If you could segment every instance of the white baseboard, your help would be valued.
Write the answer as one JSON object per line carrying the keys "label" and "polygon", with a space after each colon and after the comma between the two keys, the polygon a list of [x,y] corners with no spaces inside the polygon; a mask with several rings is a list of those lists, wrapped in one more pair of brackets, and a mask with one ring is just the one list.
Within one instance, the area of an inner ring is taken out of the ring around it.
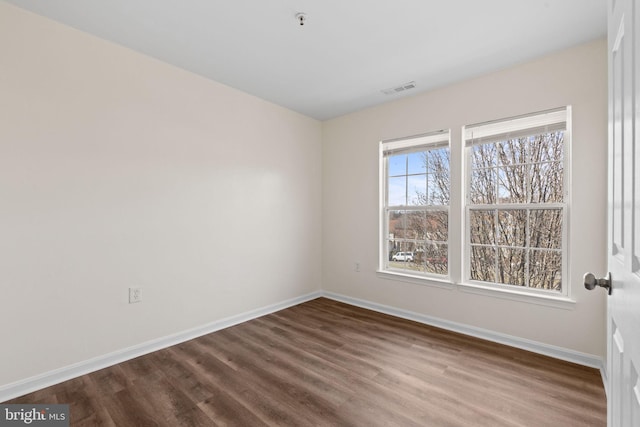
{"label": "white baseboard", "polygon": [[322,296],[322,292],[319,291],[226,318],[198,327],[175,334],[143,343],[88,360],[48,372],[0,387],[0,403],[40,389],[54,385],[134,358],[184,342],[207,334],[239,324],[255,318],[263,316]]}
{"label": "white baseboard", "polygon": [[550,345],[530,340],[446,320],[384,305],[343,295],[325,291],[321,294],[327,298],[348,304],[433,326],[471,336],[544,355],[590,367],[599,369],[604,380],[603,360],[599,357],[560,347]]}
{"label": "white baseboard", "polygon": [[598,369],[600,370],[606,390],[607,381],[606,372],[602,359],[596,356],[487,330],[376,303],[330,292],[319,291],[223,319],[192,329],[137,345],[65,367],[0,387],[0,403],[43,388],[86,374],[159,350],[265,315],[312,300],[319,297],[324,297],[341,302],[448,330],[530,351],[563,360]]}

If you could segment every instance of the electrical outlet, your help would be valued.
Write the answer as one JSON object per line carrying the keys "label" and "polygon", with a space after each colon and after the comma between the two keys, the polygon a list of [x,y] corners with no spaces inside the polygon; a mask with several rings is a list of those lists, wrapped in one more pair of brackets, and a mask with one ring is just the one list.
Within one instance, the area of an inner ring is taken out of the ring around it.
{"label": "electrical outlet", "polygon": [[137,303],[142,301],[141,296],[141,288],[135,288],[131,287],[133,288],[129,288],[129,302],[130,304]]}
{"label": "electrical outlet", "polygon": [[354,268],[356,272],[360,272],[360,262],[355,262]]}

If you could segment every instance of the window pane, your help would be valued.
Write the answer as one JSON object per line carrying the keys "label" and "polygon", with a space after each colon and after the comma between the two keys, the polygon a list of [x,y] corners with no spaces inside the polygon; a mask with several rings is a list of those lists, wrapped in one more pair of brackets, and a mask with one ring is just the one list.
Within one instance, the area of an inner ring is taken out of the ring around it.
{"label": "window pane", "polygon": [[493,168],[489,169],[481,169],[472,171],[471,175],[470,190],[470,202],[473,204],[494,204],[496,200],[496,170]]}
{"label": "window pane", "polygon": [[536,248],[560,249],[562,246],[562,209],[549,209],[545,210],[531,210],[530,215],[530,246]]}
{"label": "window pane", "polygon": [[405,238],[416,240],[424,240],[426,232],[426,216],[425,212],[407,212],[406,217],[406,229]]}
{"label": "window pane", "polygon": [[428,204],[435,206],[444,206],[449,205],[449,185],[448,176],[445,181],[441,176],[431,174],[427,176],[428,190]]}
{"label": "window pane", "polygon": [[[386,242],[386,248],[385,259],[386,261],[390,261],[393,254],[397,250],[396,246],[396,242],[392,239],[387,239]],[[388,267],[388,262],[385,262],[384,265],[385,268]]]}
{"label": "window pane", "polygon": [[427,178],[425,174],[420,175],[411,175],[407,177],[408,185],[408,204],[413,205],[427,205]]}
{"label": "window pane", "polygon": [[388,172],[389,176],[395,176],[406,175],[406,170],[407,156],[405,153],[400,155],[394,155],[388,156]]}
{"label": "window pane", "polygon": [[415,253],[418,246],[419,246],[419,242],[415,241],[406,241],[404,246],[405,250],[406,257],[405,262],[410,263],[414,262]]}
{"label": "window pane", "polygon": [[563,201],[563,162],[548,162],[546,163],[537,163],[532,165],[531,178],[531,203],[558,203]]}
{"label": "window pane", "polygon": [[444,244],[429,244],[425,246],[423,267],[426,272],[445,275],[448,273],[448,245]]}
{"label": "window pane", "polygon": [[495,144],[482,144],[473,146],[471,152],[471,168],[474,169],[485,168],[497,165],[497,153]]}
{"label": "window pane", "polygon": [[390,240],[389,245],[388,261],[392,261],[393,260],[393,256],[397,253],[402,251],[403,250],[402,246],[402,242],[395,240]]}
{"label": "window pane", "polygon": [[496,251],[493,247],[472,246],[471,251],[471,257],[470,261],[471,267],[470,271],[472,280],[475,280],[491,282],[495,282],[496,278],[495,271]]}
{"label": "window pane", "polygon": [[422,174],[426,173],[427,151],[422,151],[420,152],[412,153],[407,155],[408,161],[407,170],[407,174]]}
{"label": "window pane", "polygon": [[428,179],[429,203],[433,205],[449,205],[450,186],[449,151],[447,148],[443,148],[430,151],[427,153],[428,167],[429,174]]}
{"label": "window pane", "polygon": [[528,170],[527,166],[514,166],[512,167],[502,167],[498,169],[498,203],[527,203],[527,192]]}
{"label": "window pane", "polygon": [[560,131],[558,132],[553,132],[530,137],[531,162],[536,163],[541,162],[556,161],[564,157],[564,132]]}
{"label": "window pane", "polygon": [[562,258],[561,252],[557,251],[530,250],[530,269],[529,286],[533,288],[552,290],[560,290],[561,284]]}
{"label": "window pane", "polygon": [[495,211],[491,210],[470,210],[470,233],[471,243],[484,244],[495,244],[495,221],[494,219]]}
{"label": "window pane", "polygon": [[406,228],[406,216],[404,211],[389,211],[389,223],[388,225],[389,239],[393,240],[396,239],[401,239],[405,238],[406,234],[405,230]]}
{"label": "window pane", "polygon": [[498,213],[498,244],[501,245],[521,247],[526,247],[527,210],[500,210]]}
{"label": "window pane", "polygon": [[448,148],[442,148],[440,149],[432,150],[427,153],[427,160],[428,168],[427,172],[448,177],[450,174],[450,156]]}
{"label": "window pane", "polygon": [[499,164],[506,165],[512,165],[523,164],[527,162],[527,138],[520,138],[499,142],[496,146]]}
{"label": "window pane", "polygon": [[448,241],[448,212],[430,212],[426,214],[426,235],[425,240],[438,241]]}
{"label": "window pane", "polygon": [[396,255],[405,251],[405,247],[406,245],[404,241],[395,239],[397,240],[392,240],[391,248],[389,252],[389,261],[393,261],[397,259]]}
{"label": "window pane", "polygon": [[526,261],[525,257],[526,251],[523,249],[519,249],[501,248],[498,252],[499,256],[498,261],[498,274],[497,283],[507,284],[519,286],[525,286],[525,271]]}
{"label": "window pane", "polygon": [[388,178],[388,206],[402,206],[406,205],[406,176],[400,177],[392,177]]}
{"label": "window pane", "polygon": [[398,250],[391,254],[389,264],[391,268],[415,271],[420,271],[420,265],[415,256],[416,252],[416,248],[421,246],[415,242],[406,242],[402,242],[397,246]]}

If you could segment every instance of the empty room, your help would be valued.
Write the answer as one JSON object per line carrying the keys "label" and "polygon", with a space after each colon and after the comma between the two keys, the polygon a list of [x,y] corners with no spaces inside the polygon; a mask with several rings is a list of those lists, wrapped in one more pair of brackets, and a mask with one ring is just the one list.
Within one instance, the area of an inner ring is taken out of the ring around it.
{"label": "empty room", "polygon": [[0,0],[0,426],[597,426],[640,426],[640,239],[636,137],[640,137],[640,10],[635,0],[346,1],[329,0],[151,1]]}

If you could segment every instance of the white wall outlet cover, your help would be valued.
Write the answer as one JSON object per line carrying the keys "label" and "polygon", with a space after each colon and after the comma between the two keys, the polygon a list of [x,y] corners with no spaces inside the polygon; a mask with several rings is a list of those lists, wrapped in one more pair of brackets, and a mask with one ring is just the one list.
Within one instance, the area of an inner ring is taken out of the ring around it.
{"label": "white wall outlet cover", "polygon": [[129,304],[141,302],[141,288],[129,288]]}

